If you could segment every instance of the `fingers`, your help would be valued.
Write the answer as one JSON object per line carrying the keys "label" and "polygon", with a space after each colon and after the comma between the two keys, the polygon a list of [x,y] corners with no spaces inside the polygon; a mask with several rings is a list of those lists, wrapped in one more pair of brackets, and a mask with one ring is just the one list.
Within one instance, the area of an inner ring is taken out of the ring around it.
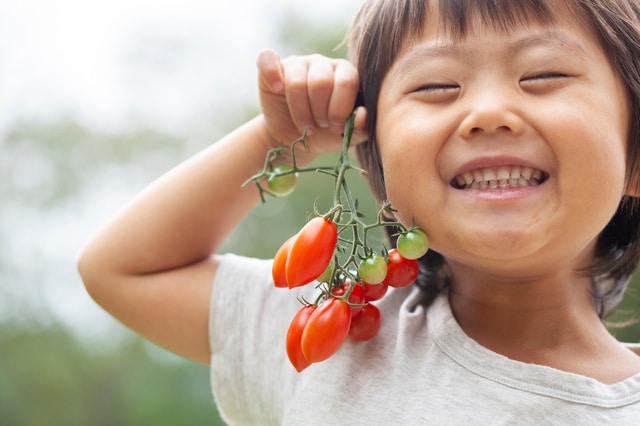
{"label": "fingers", "polygon": [[309,90],[308,81],[309,69],[310,65],[306,60],[296,57],[286,58],[282,63],[284,71],[285,87],[285,91],[286,99],[291,117],[295,125],[300,133],[306,132],[308,134],[313,133],[318,126],[313,115],[311,104],[311,95]]}
{"label": "fingers", "polygon": [[359,87],[359,80],[357,70],[350,62],[340,59],[332,59],[317,55],[291,57],[281,60],[276,53],[270,50],[266,50],[260,53],[257,61],[260,75],[260,89],[263,93],[276,94],[283,94],[285,99],[292,122],[299,131],[311,134],[319,130],[329,130],[339,135],[344,129],[344,123],[353,110]]}
{"label": "fingers", "polygon": [[334,75],[333,88],[328,110],[328,118],[330,123],[331,129],[335,133],[342,133],[344,129],[344,123],[348,117],[353,111],[359,89],[359,79],[357,70],[350,62],[343,60],[337,62],[334,68]]}
{"label": "fingers", "polygon": [[310,64],[307,76],[307,88],[312,118],[317,126],[321,128],[329,128],[329,107],[334,86],[334,69],[332,65],[326,61],[322,61]]}

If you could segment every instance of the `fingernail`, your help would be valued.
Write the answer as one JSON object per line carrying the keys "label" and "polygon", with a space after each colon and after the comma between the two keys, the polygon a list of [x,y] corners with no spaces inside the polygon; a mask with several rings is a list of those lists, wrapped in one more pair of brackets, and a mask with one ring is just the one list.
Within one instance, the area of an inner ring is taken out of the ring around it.
{"label": "fingernail", "polygon": [[326,121],[317,121],[318,126],[321,128],[329,128],[329,123]]}

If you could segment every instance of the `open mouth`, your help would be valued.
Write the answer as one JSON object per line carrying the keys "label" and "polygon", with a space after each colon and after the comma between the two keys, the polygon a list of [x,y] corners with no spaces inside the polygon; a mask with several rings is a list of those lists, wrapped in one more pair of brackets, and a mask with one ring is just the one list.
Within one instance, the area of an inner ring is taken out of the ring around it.
{"label": "open mouth", "polygon": [[492,167],[475,169],[464,173],[454,178],[451,183],[454,188],[463,190],[470,189],[492,190],[511,189],[537,186],[545,182],[550,177],[547,173],[541,170],[529,167],[517,166],[502,166],[498,167]]}

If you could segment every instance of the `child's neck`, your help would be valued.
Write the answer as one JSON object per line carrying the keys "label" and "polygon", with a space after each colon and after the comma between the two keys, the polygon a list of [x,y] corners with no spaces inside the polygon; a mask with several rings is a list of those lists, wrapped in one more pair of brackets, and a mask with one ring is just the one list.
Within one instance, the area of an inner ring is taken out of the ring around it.
{"label": "child's neck", "polygon": [[559,275],[515,282],[482,275],[476,271],[457,271],[452,271],[453,278],[450,296],[452,310],[459,324],[468,336],[487,348],[515,360],[542,365],[594,378],[604,383],[615,383],[640,372],[640,358],[617,342],[608,332],[596,313],[590,296],[590,279],[585,277],[578,278]]}

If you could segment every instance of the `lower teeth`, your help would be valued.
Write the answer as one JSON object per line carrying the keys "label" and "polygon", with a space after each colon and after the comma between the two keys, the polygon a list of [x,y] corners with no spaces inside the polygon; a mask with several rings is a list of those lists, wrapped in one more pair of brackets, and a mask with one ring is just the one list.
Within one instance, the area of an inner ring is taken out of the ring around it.
{"label": "lower teeth", "polygon": [[538,180],[534,179],[527,180],[523,178],[518,179],[510,179],[475,182],[469,185],[465,185],[460,189],[510,189],[526,187],[539,185],[540,183]]}

